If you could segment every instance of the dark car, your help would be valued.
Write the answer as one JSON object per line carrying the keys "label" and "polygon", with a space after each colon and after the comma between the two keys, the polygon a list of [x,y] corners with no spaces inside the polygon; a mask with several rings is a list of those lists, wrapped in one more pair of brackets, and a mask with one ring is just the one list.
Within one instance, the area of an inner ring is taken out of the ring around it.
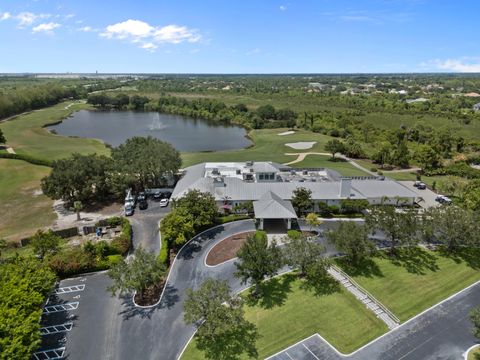
{"label": "dark car", "polygon": [[159,191],[157,191],[153,194],[153,198],[155,201],[159,201],[162,197],[162,193]]}
{"label": "dark car", "polygon": [[140,192],[137,197],[137,201],[140,202],[144,201],[145,199],[146,201],[146,196],[145,192]]}
{"label": "dark car", "polygon": [[148,208],[148,203],[146,199],[139,201],[138,205],[140,210],[144,210]]}
{"label": "dark car", "polygon": [[425,183],[422,182],[420,183],[416,186],[417,188],[417,189],[421,190],[425,190],[427,187]]}

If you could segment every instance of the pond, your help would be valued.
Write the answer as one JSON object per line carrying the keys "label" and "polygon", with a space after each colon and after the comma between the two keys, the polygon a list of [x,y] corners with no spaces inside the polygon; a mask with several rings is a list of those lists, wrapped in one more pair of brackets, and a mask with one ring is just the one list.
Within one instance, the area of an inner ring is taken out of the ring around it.
{"label": "pond", "polygon": [[69,118],[58,124],[47,127],[61,135],[100,139],[106,143],[115,146],[124,143],[126,139],[135,136],[151,136],[170,143],[178,150],[187,152],[231,150],[248,147],[251,143],[246,137],[246,130],[240,126],[220,124],[216,122],[154,112],[112,111],[94,111],[82,110],[75,113]]}

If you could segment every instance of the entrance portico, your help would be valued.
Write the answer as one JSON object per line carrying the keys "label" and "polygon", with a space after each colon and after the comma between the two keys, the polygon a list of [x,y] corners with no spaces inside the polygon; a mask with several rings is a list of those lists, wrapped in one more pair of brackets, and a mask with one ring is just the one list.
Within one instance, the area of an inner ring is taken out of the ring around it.
{"label": "entrance portico", "polygon": [[259,220],[259,229],[263,230],[265,226],[264,225],[265,220],[270,220],[268,219],[277,220],[279,219],[287,221],[287,230],[291,229],[291,223],[292,219],[298,219],[297,215],[290,201],[281,199],[280,197],[271,191],[267,191],[258,201],[254,201],[253,203],[255,218]]}

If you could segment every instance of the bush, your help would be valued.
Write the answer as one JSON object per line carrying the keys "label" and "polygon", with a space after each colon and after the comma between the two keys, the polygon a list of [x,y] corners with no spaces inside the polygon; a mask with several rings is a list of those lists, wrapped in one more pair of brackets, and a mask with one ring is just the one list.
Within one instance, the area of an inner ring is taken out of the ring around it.
{"label": "bush", "polygon": [[75,247],[70,249],[62,251],[62,252],[54,255],[50,258],[48,263],[50,267],[57,275],[62,277],[66,277],[74,275],[81,273],[92,271],[96,269],[96,261],[94,256],[88,252],[84,251],[79,247]]}
{"label": "bush", "polygon": [[28,155],[22,154],[1,153],[0,154],[0,158],[15,159],[22,160],[30,163],[35,165],[39,165],[43,166],[52,167],[52,162],[51,160],[41,159],[35,158]]}
{"label": "bush", "polygon": [[319,215],[323,217],[326,217],[331,216],[330,208],[329,207],[326,203],[322,202],[318,202],[317,205],[319,210],[318,211]]}
{"label": "bush", "polygon": [[251,218],[247,215],[235,214],[225,216],[217,218],[217,223],[219,224],[223,224],[235,221],[243,220]]}
{"label": "bush", "polygon": [[169,246],[168,241],[162,241],[161,243],[161,247],[160,252],[158,256],[158,261],[166,265],[167,267],[169,264]]}
{"label": "bush", "polygon": [[302,236],[302,233],[300,231],[296,230],[288,230],[287,232],[287,236],[292,239],[296,239]]}
{"label": "bush", "polygon": [[334,215],[338,215],[340,213],[340,209],[339,207],[335,205],[330,205],[332,206],[328,206],[329,212]]}
{"label": "bush", "polygon": [[[122,227],[121,233],[111,241],[111,246],[115,252],[122,255],[126,255],[130,249],[132,245],[132,230],[130,222],[125,218],[116,218],[115,217],[107,220],[113,219],[112,224],[117,224],[117,221],[121,221]],[[117,226],[113,225],[111,226]]]}
{"label": "bush", "polygon": [[374,167],[373,167],[369,170],[372,172],[377,172],[378,169]]}

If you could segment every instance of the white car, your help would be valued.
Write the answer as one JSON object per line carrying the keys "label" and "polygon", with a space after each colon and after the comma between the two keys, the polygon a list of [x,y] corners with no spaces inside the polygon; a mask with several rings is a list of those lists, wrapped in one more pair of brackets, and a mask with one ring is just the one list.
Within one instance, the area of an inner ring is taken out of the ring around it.
{"label": "white car", "polygon": [[169,199],[165,198],[164,198],[160,200],[160,207],[167,207],[169,203]]}

